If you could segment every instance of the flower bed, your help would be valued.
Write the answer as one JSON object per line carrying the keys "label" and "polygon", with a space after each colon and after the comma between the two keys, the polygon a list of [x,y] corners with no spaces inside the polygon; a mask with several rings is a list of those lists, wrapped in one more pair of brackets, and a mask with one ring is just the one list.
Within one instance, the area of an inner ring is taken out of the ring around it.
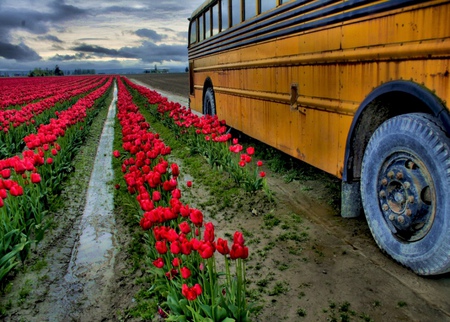
{"label": "flower bed", "polygon": [[[21,154],[0,160],[0,220],[1,224],[0,229],[0,281],[22,260],[26,258],[32,244],[37,243],[44,238],[45,232],[49,226],[49,222],[45,219],[54,199],[61,192],[63,179],[71,170],[70,162],[86,135],[90,123],[97,113],[99,108],[105,107],[106,95],[112,84],[112,78],[102,78],[103,85],[79,100],[69,108],[53,117],[48,124],[42,125],[37,129],[37,133],[30,133],[23,139],[27,147]],[[91,91],[93,87],[89,86],[85,91]]]}
{"label": "flower bed", "polygon": [[[216,238],[213,224],[209,222],[205,224],[202,211],[182,202],[178,179],[181,172],[177,163],[171,163],[166,159],[172,150],[162,142],[158,134],[149,131],[150,126],[133,101],[133,97],[123,83],[119,80],[118,105],[118,117],[122,130],[122,149],[114,151],[113,155],[122,162],[121,168],[128,193],[132,194],[140,208],[139,221],[141,226],[147,233],[149,268],[154,278],[154,295],[163,299],[159,312],[168,321],[244,321],[248,319],[249,310],[245,295],[245,259],[249,256],[242,233],[236,231],[230,248],[226,239]],[[153,103],[173,105],[154,91],[146,99]],[[225,272],[218,272],[217,260],[225,262]],[[220,123],[199,119],[200,124]],[[211,135],[216,132],[209,125]]]}

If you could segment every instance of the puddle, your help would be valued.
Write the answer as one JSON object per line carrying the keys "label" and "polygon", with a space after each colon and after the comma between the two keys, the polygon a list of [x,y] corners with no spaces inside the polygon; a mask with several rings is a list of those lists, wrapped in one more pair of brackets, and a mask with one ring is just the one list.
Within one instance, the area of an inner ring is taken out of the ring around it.
{"label": "puddle", "polygon": [[[98,308],[103,294],[105,294],[113,276],[114,263],[116,254],[114,233],[115,227],[113,193],[110,186],[113,179],[112,159],[111,152],[113,147],[114,121],[116,111],[117,89],[115,86],[113,103],[109,106],[108,115],[101,136],[86,196],[86,202],[79,228],[79,238],[73,249],[65,278],[66,285],[61,286],[61,293],[57,305],[60,308],[53,313],[63,316],[51,317],[57,320],[74,319],[74,312],[83,312],[82,308],[92,307],[94,303]],[[82,316],[76,316],[82,320]]]}

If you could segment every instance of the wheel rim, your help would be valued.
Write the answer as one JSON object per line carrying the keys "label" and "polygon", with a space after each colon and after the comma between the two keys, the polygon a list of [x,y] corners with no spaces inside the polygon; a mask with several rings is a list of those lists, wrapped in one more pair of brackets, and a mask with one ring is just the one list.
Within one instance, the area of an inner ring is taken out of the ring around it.
{"label": "wheel rim", "polygon": [[400,152],[392,155],[384,162],[378,176],[378,196],[380,208],[386,222],[393,234],[402,240],[409,242],[414,242],[419,240],[426,236],[430,230],[434,221],[435,217],[436,194],[432,178],[428,170],[422,161],[416,157],[406,152]]}

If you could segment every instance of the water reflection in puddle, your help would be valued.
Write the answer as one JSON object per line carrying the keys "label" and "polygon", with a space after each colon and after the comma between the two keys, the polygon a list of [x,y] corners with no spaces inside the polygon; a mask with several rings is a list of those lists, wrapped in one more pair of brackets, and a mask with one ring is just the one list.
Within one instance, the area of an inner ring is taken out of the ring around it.
{"label": "water reflection in puddle", "polygon": [[114,267],[115,249],[114,228],[115,224],[113,211],[114,207],[113,194],[110,186],[113,179],[112,158],[112,153],[114,130],[114,120],[116,112],[117,88],[114,88],[114,99],[109,109],[107,118],[101,136],[87,193],[86,204],[80,224],[79,239],[73,249],[65,279],[67,283],[65,296],[61,297],[59,305],[65,308],[66,314],[70,315],[71,308],[79,307],[81,305],[88,305],[97,301],[110,282]]}

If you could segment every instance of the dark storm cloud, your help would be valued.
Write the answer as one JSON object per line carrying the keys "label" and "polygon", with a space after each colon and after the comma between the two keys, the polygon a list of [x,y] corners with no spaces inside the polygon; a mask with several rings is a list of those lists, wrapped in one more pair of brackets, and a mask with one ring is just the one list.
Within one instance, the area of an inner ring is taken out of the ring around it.
{"label": "dark storm cloud", "polygon": [[0,11],[0,37],[8,39],[11,31],[17,29],[25,30],[35,34],[43,34],[48,32],[50,25],[60,21],[68,21],[73,19],[77,19],[83,16],[87,16],[89,12],[71,5],[67,5],[62,1],[55,0],[49,4],[50,12],[40,12],[36,10],[30,9],[3,8]]}
{"label": "dark storm cloud", "polygon": [[130,58],[134,58],[132,57],[124,57],[120,54],[118,50],[110,49],[103,47],[95,45],[81,44],[81,45],[71,48],[71,50],[76,51],[87,52],[95,55],[99,57],[113,57],[118,58],[116,57]]}
{"label": "dark storm cloud", "polygon": [[144,62],[149,63],[161,63],[164,61],[184,62],[186,60],[187,50],[185,45],[156,45],[154,42],[144,41],[140,47],[123,47],[117,50],[93,45],[84,44],[71,48],[74,51],[85,52],[98,57],[123,58],[139,59]]}
{"label": "dark storm cloud", "polygon": [[135,31],[135,34],[140,37],[145,38],[146,38],[155,42],[159,42],[163,39],[168,37],[167,36],[158,34],[156,31],[144,28],[143,28]]}
{"label": "dark storm cloud", "polygon": [[17,61],[35,61],[41,59],[41,58],[35,51],[23,44],[15,45],[9,44],[11,43],[0,42],[0,56],[9,59],[14,59]]}
{"label": "dark storm cloud", "polygon": [[51,35],[44,35],[46,36],[42,36],[36,37],[40,40],[46,41],[44,40],[50,41],[56,43],[63,43],[63,41],[61,41],[58,37]]}
{"label": "dark storm cloud", "polygon": [[[43,35],[49,31],[49,26],[54,23],[60,21],[67,21],[88,14],[83,10],[66,4],[62,1],[55,0],[49,4],[50,11],[45,13],[40,12],[32,9],[1,8],[0,13],[0,56],[9,59],[14,59],[17,61],[36,60],[41,58],[34,50],[23,44],[15,45],[10,41],[11,32],[18,29],[25,30],[34,34]],[[62,42],[56,37],[47,34],[44,39],[56,42]]]}
{"label": "dark storm cloud", "polygon": [[70,55],[60,55],[58,54],[51,58],[50,60],[55,61],[67,61],[78,60],[82,60],[92,58],[92,57],[83,53],[76,53],[78,54]]}
{"label": "dark storm cloud", "polygon": [[[17,66],[25,66],[27,61],[34,63],[38,60],[59,62],[63,61],[89,64],[96,63],[106,64],[106,58],[119,65],[126,59],[136,60],[136,64],[166,62],[171,61],[184,64],[187,60],[186,38],[187,32],[180,33],[178,30],[180,21],[186,25],[187,19],[201,0],[190,0],[186,2],[175,0],[154,1],[136,0],[100,0],[94,1],[82,0],[78,1],[68,0],[0,0],[0,67],[11,67],[15,58]],[[93,33],[78,34],[81,21],[86,27],[93,26]],[[117,48],[118,37],[111,36],[110,30],[113,26],[115,33],[124,39],[120,49],[112,49],[107,46]],[[40,48],[48,55],[48,49],[53,50],[53,57],[44,59],[39,56]],[[169,40],[182,45],[168,45]],[[132,34],[129,40],[123,37],[124,34]],[[103,25],[110,29],[102,33]],[[68,40],[74,38],[79,39],[75,42]],[[100,63],[97,58],[103,58]]]}
{"label": "dark storm cloud", "polygon": [[65,4],[64,1],[56,0],[55,1],[54,0],[50,6],[50,7],[54,9],[54,12],[50,15],[54,21],[57,20],[64,20],[62,21],[76,19],[80,17],[85,16],[88,12],[88,11],[78,8],[74,6]]}
{"label": "dark storm cloud", "polygon": [[117,1],[121,4],[116,5],[112,5],[102,9],[97,12],[104,14],[117,14],[115,13],[124,14],[131,14],[138,17],[149,19],[156,18],[159,20],[166,20],[173,21],[174,16],[180,16],[180,19],[185,19],[191,14],[191,10],[187,8],[186,4],[177,0],[166,0],[162,1],[158,1],[156,5],[155,3],[157,1],[141,1],[141,7],[135,7],[131,6],[127,3],[123,4],[122,5],[123,1]]}
{"label": "dark storm cloud", "polygon": [[121,51],[131,52],[134,55],[139,58],[144,62],[149,63],[155,63],[157,62],[162,63],[163,61],[184,62],[186,61],[187,54],[187,50],[186,45],[157,45],[151,42],[146,41],[142,43],[142,45],[138,47],[126,47],[121,49]]}

